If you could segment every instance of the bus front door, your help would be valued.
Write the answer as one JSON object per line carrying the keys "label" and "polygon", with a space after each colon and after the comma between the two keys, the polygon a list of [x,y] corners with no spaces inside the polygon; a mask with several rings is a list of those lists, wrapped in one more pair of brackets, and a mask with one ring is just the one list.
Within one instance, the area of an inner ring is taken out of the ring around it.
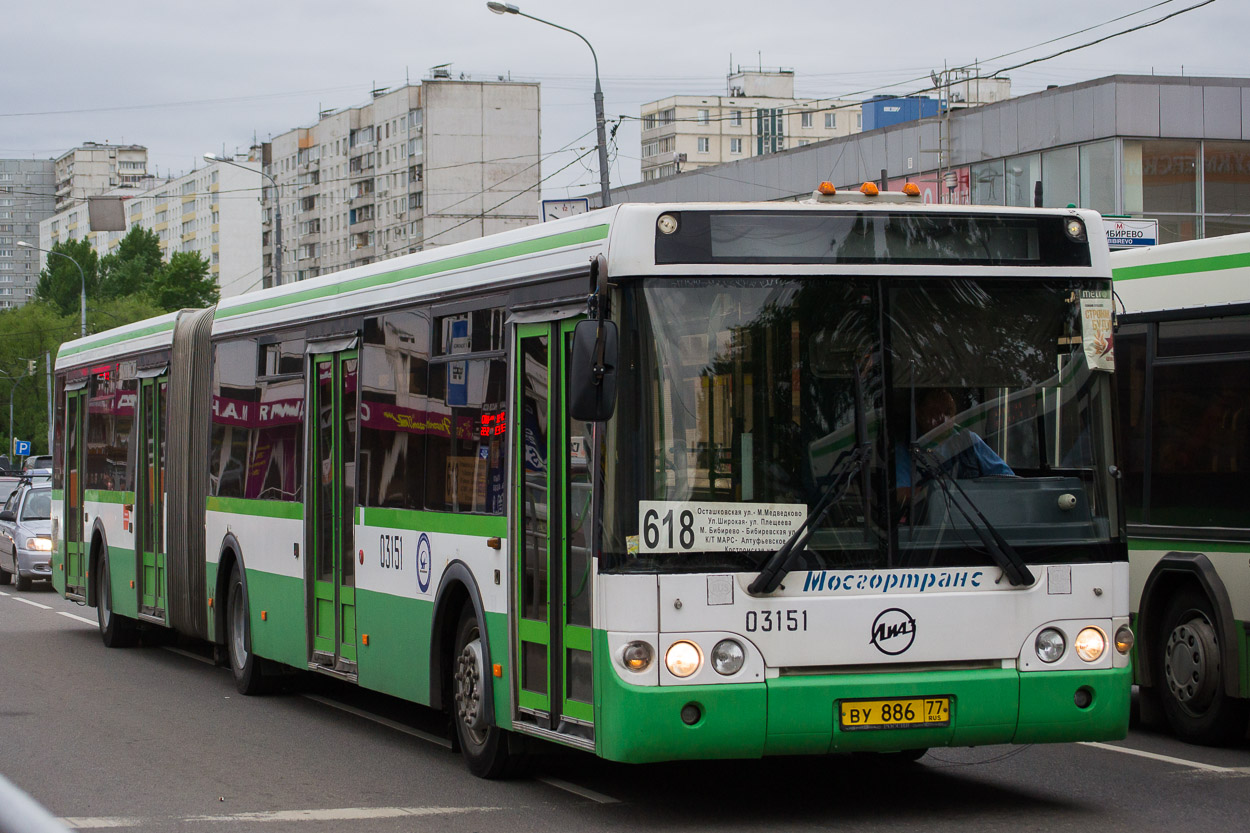
{"label": "bus front door", "polygon": [[357,431],[357,376],[358,356],[355,349],[315,355],[311,363],[306,418],[310,433],[306,529],[309,545],[311,662],[315,668],[353,676],[357,669],[354,560],[355,466]]}
{"label": "bus front door", "polygon": [[85,451],[86,389],[66,390],[64,484],[65,505],[64,524],[64,537],[66,542],[65,573],[65,593],[67,597],[75,597],[83,600],[87,599],[87,578],[86,547],[83,539],[84,527]]}
{"label": "bus front door", "polygon": [[163,378],[141,378],[139,396],[139,456],[136,508],[137,512],[136,547],[138,551],[140,614],[165,622],[165,560],[163,531],[164,523],[164,483],[163,472],[165,441],[165,408],[168,380]]}
{"label": "bus front door", "polygon": [[593,741],[592,637],[591,472],[593,425],[569,420],[565,405],[567,359],[574,322],[519,325],[516,350],[517,386],[514,409],[512,503],[517,509],[514,534],[516,593],[513,603],[518,666],[514,683],[522,719],[541,728]]}

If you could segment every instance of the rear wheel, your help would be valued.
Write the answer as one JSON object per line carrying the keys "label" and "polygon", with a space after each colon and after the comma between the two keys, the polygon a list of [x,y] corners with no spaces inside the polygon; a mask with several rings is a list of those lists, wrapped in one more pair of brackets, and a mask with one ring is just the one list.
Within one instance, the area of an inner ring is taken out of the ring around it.
{"label": "rear wheel", "polygon": [[452,719],[463,755],[470,771],[477,776],[490,779],[504,777],[517,766],[517,756],[509,751],[509,735],[486,718],[485,688],[484,684],[486,672],[481,644],[482,634],[472,607],[466,605],[460,620],[449,671],[452,682],[453,706]]}
{"label": "rear wheel", "polygon": [[96,580],[95,596],[97,604],[97,619],[102,640],[106,647],[113,648],[131,647],[136,643],[138,635],[137,623],[132,619],[114,613],[111,608],[111,588],[109,562],[106,555],[101,555],[96,571]]}
{"label": "rear wheel", "polygon": [[1188,742],[1207,745],[1225,745],[1239,740],[1246,725],[1247,702],[1225,694],[1225,673],[1236,670],[1222,668],[1220,635],[1212,603],[1197,589],[1186,589],[1170,598],[1164,608],[1155,648],[1160,678],[1156,687],[1168,725],[1178,737]]}
{"label": "rear wheel", "polygon": [[239,566],[234,564],[227,589],[226,637],[227,654],[237,690],[243,695],[258,695],[272,690],[273,679],[265,674],[266,661],[251,652],[250,623],[245,583]]}

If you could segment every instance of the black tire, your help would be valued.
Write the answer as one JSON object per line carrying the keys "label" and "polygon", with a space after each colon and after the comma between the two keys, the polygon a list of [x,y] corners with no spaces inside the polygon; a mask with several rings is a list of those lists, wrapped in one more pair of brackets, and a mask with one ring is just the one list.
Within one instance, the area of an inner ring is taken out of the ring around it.
{"label": "black tire", "polygon": [[14,563],[14,586],[17,591],[29,591],[32,586],[32,578],[23,575],[20,569],[20,564]]}
{"label": "black tire", "polygon": [[1191,743],[1214,746],[1228,745],[1240,741],[1246,727],[1247,701],[1227,696],[1224,690],[1225,680],[1220,655],[1221,637],[1213,605],[1201,591],[1189,587],[1170,597],[1164,608],[1154,647],[1158,672],[1155,688],[1168,724],[1177,737]]}
{"label": "black tire", "polygon": [[246,695],[259,695],[273,691],[274,678],[266,673],[268,662],[251,652],[250,631],[250,621],[246,588],[240,567],[234,564],[227,586],[226,627],[226,656],[232,672],[237,692]]}
{"label": "black tire", "polygon": [[519,756],[511,751],[509,733],[486,721],[483,698],[484,690],[483,682],[486,672],[481,649],[481,632],[472,607],[466,605],[462,613],[456,633],[455,649],[450,658],[446,677],[450,680],[452,719],[461,751],[470,772],[479,777],[489,779],[506,777],[514,773],[519,765]]}
{"label": "black tire", "polygon": [[110,572],[107,555],[102,554],[95,570],[95,597],[97,609],[97,619],[102,640],[105,646],[111,648],[131,647],[136,644],[138,637],[137,623],[133,619],[114,613],[111,606],[111,595]]}

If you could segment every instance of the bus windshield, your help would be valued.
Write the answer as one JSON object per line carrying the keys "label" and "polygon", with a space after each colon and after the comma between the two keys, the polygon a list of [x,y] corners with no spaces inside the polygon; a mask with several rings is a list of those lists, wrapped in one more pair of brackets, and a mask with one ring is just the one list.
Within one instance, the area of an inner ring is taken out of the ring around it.
{"label": "bus windshield", "polygon": [[625,285],[620,295],[621,355],[620,400],[608,433],[602,570],[664,572],[756,570],[810,514],[854,447],[865,446],[866,460],[834,506],[817,523],[797,569],[855,569],[992,565],[976,528],[987,521],[1029,564],[1123,559],[1112,464],[1110,373],[1090,369],[1082,333],[1081,293],[1109,288],[1106,281],[1062,279],[962,279],[750,278],[645,279]]}

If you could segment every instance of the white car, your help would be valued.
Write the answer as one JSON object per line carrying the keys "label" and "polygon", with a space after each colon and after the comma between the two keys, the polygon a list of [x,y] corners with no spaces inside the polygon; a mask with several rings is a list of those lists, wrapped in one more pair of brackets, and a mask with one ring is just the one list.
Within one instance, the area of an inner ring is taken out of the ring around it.
{"label": "white car", "polygon": [[33,580],[51,580],[51,540],[51,488],[45,483],[25,483],[12,494],[0,512],[0,585],[7,584],[13,577],[17,590],[29,590]]}

